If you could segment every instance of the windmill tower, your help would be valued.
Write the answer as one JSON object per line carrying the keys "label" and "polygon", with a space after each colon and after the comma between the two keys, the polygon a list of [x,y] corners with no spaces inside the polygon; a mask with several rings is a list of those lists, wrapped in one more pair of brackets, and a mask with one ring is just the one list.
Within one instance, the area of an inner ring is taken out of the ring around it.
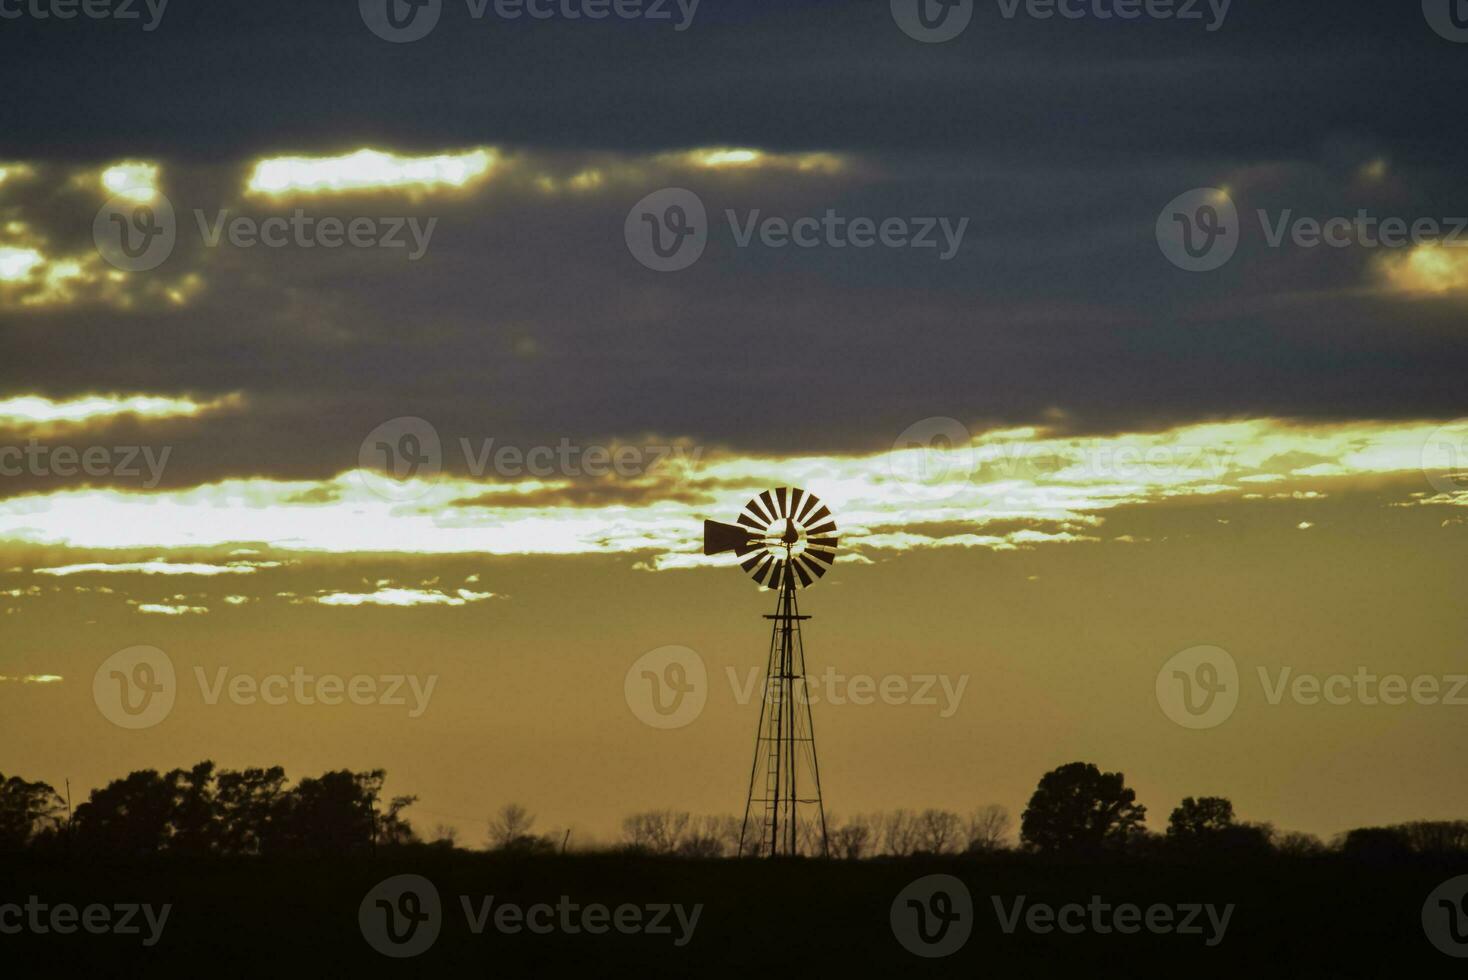
{"label": "windmill tower", "polygon": [[819,853],[826,857],[829,852],[812,716],[808,693],[801,623],[811,617],[800,614],[796,590],[812,585],[833,564],[838,540],[836,522],[818,498],[802,489],[781,488],[762,493],[748,502],[733,525],[705,520],[704,554],[734,553],[757,584],[778,594],[774,615],[764,616],[772,622],[767,672],[738,854],[793,857],[801,852],[802,829],[819,834]]}

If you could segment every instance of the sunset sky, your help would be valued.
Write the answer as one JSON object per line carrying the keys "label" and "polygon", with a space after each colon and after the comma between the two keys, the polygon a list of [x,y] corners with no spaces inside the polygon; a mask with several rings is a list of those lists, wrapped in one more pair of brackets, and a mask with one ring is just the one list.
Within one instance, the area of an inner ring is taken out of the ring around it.
{"label": "sunset sky", "polygon": [[[1182,796],[1228,795],[1241,817],[1314,833],[1468,812],[1468,783],[1458,777],[1468,704],[1314,703],[1268,697],[1280,674],[1435,676],[1445,694],[1468,668],[1468,207],[1461,105],[1468,49],[1434,30],[1418,4],[1234,2],[1217,30],[1188,21],[1006,17],[997,3],[975,3],[968,29],[941,44],[909,37],[885,2],[706,1],[668,20],[476,17],[452,0],[426,37],[397,44],[375,35],[354,2],[217,4],[172,0],[158,21],[1,19],[0,26],[0,715],[0,771],[86,791],[132,769],[283,764],[292,776],[383,767],[421,832],[443,823],[477,844],[490,811],[513,800],[579,839],[613,839],[621,816],[650,808],[739,813],[760,706],[740,689],[764,664],[773,596],[699,545],[703,519],[730,521],[759,490],[796,485],[820,495],[841,525],[835,568],[801,598],[809,670],[933,685],[934,703],[817,703],[813,710],[828,812],[1005,804],[1017,816],[1042,772],[1077,759],[1124,771],[1158,830]],[[436,677],[425,706],[208,703],[223,674]],[[139,645],[164,651],[179,675],[172,713],[145,730],[118,727],[94,703],[93,678],[108,657]],[[668,645],[694,650],[707,670],[707,706],[683,728],[654,728],[629,703],[623,680],[642,655]],[[1159,705],[1158,674],[1176,653],[1220,647],[1238,664],[1238,708],[1215,728],[1176,725]],[[1174,200],[1198,188],[1234,205],[1237,254],[1212,272],[1179,269],[1157,239]],[[686,269],[657,272],[629,244],[645,199],[677,187],[705,205],[706,249]],[[833,214],[843,222],[931,224],[934,245],[774,244],[742,229]],[[1338,218],[1436,224],[1453,242],[1302,244],[1277,228]],[[171,218],[172,250],[152,269],[130,269],[102,244],[114,215]],[[383,445],[420,463],[401,480],[382,472]],[[233,220],[280,232],[280,246],[231,236]],[[380,243],[327,245],[323,218]]]}

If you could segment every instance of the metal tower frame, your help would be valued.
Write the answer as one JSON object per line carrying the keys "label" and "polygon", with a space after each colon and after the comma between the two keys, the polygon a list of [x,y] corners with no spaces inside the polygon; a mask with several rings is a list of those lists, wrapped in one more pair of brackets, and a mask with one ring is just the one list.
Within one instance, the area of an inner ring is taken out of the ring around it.
{"label": "metal tower frame", "polygon": [[[805,672],[805,657],[800,623],[812,617],[800,614],[796,596],[795,575],[792,571],[793,532],[782,543],[786,552],[778,572],[781,577],[775,614],[763,616],[773,622],[764,694],[738,854],[744,856],[749,841],[748,853],[773,857],[800,855],[801,806],[814,807],[820,825],[820,856],[829,857],[829,842],[822,798],[813,722]],[[810,775],[809,785],[803,785],[799,778],[802,762],[807,762]],[[751,837],[751,815],[757,816],[759,834]],[[763,804],[763,814],[756,814],[756,804]],[[815,795],[801,798],[802,789]]]}

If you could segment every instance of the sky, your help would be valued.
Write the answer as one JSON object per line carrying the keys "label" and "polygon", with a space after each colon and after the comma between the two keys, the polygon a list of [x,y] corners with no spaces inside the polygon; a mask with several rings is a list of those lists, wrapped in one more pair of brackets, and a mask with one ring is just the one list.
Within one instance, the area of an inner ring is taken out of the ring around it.
{"label": "sky", "polygon": [[[1160,4],[961,2],[928,28],[914,2],[436,3],[386,12],[385,2],[94,4],[72,18],[48,0],[0,1],[0,488],[0,771],[84,791],[138,767],[285,765],[291,775],[386,767],[390,792],[418,794],[414,822],[479,842],[489,812],[513,800],[581,839],[612,839],[623,815],[656,807],[731,814],[743,809],[773,597],[699,543],[704,518],[730,522],[763,489],[796,485],[821,496],[841,528],[837,564],[801,598],[827,809],[835,814],[1002,803],[1018,815],[1041,773],[1078,758],[1127,773],[1157,830],[1182,796],[1228,795],[1242,817],[1325,835],[1368,824],[1463,815],[1468,789],[1451,777],[1461,735],[1468,436],[1468,208],[1459,94],[1468,75],[1468,37],[1445,2]],[[123,686],[169,686],[140,716],[116,709]],[[670,717],[645,674],[697,687]]]}

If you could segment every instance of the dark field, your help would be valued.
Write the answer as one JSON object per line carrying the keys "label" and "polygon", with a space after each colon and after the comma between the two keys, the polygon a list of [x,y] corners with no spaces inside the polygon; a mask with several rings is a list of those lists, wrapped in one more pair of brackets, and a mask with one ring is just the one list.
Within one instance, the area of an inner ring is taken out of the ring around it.
{"label": "dark field", "polygon": [[[224,976],[525,975],[660,976],[792,975],[1097,976],[1434,976],[1461,972],[1462,964],[1433,948],[1421,925],[1422,904],[1439,883],[1468,871],[1468,862],[1416,859],[1384,865],[1333,857],[1187,865],[1153,862],[1054,863],[1017,854],[981,861],[951,858],[859,861],[691,861],[614,855],[529,857],[413,849],[355,862],[163,861],[122,866],[47,864],[9,861],[0,872],[0,905],[36,897],[48,906],[138,903],[173,906],[156,946],[144,948],[150,927],[140,915],[137,935],[37,935],[29,929],[0,937],[5,976]],[[899,944],[890,919],[893,901],[911,882],[930,874],[956,875],[968,888],[973,901],[972,935],[946,958],[922,959]],[[416,958],[391,959],[370,946],[358,921],[359,905],[378,883],[404,873],[431,880],[443,903],[437,939]],[[1017,899],[1048,904],[1169,905],[1179,925],[1191,905],[1234,906],[1219,942],[1206,912],[1197,914],[1191,932],[1096,933],[1091,910],[1066,918],[1079,934],[1002,929],[992,897],[998,896],[1008,917]],[[658,905],[703,906],[688,938],[674,911],[660,917],[661,932],[568,933],[562,926],[562,895],[573,926],[579,928],[588,905],[636,905],[642,926],[651,926]],[[495,904],[550,905],[534,919],[546,933],[497,931],[492,912],[482,934],[472,932],[461,896],[476,910],[492,895]]]}

